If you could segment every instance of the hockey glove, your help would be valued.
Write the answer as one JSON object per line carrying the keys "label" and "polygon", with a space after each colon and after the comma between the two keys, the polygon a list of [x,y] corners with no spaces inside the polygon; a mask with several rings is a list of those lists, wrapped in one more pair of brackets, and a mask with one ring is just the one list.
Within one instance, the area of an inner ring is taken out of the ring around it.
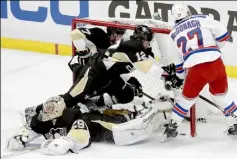
{"label": "hockey glove", "polygon": [[81,70],[83,66],[77,63],[76,63],[69,65],[69,67],[73,73],[81,72],[79,71]]}
{"label": "hockey glove", "polygon": [[165,85],[166,89],[170,87],[171,85],[172,88],[176,88],[177,89],[181,87],[183,83],[183,80],[176,76],[176,75],[173,75],[166,77],[165,81],[166,85],[166,87]]}
{"label": "hockey glove", "polygon": [[176,74],[176,68],[174,64],[171,64],[169,65],[161,68],[166,72],[162,74],[162,78],[163,76],[165,80],[165,87],[167,90],[171,90],[171,86],[172,88],[176,88],[176,89],[181,87],[183,83],[183,80],[179,78]]}
{"label": "hockey glove", "polygon": [[151,58],[155,58],[154,53],[152,51],[151,47],[146,49],[146,53],[147,55],[153,57]]}
{"label": "hockey glove", "polygon": [[89,49],[85,49],[87,50],[77,51],[78,59],[78,63],[83,66],[86,64],[87,64],[88,61],[90,56],[91,56],[92,53],[91,53]]}
{"label": "hockey glove", "polygon": [[143,95],[142,85],[140,83],[135,77],[131,77],[127,82],[132,88],[134,92],[134,95],[140,97],[140,99]]}
{"label": "hockey glove", "polygon": [[[91,53],[89,49],[85,49],[87,50],[77,51],[76,53],[69,62],[68,65],[72,72],[75,73],[79,73],[82,68],[85,64],[87,64],[88,61],[90,56],[91,56]],[[73,60],[76,59],[73,57],[77,56],[77,61]]]}
{"label": "hockey glove", "polygon": [[163,66],[162,68],[165,72],[164,76],[166,73],[167,77],[169,75],[175,75],[176,73],[176,68],[174,63],[171,64],[167,66]]}

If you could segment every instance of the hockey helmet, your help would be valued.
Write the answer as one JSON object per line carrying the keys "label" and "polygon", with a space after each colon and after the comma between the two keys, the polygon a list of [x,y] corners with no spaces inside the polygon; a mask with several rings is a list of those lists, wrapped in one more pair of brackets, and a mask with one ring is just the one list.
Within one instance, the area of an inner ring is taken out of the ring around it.
{"label": "hockey helmet", "polygon": [[133,33],[133,37],[138,40],[145,40],[150,42],[151,40],[152,42],[153,36],[154,36],[152,31],[148,26],[144,25],[138,25],[135,29]]}
{"label": "hockey helmet", "polygon": [[111,27],[107,27],[107,33],[109,36],[116,33],[116,34],[121,35],[125,34],[126,30],[122,28]]}
{"label": "hockey helmet", "polygon": [[178,3],[180,4],[174,4],[172,7],[172,15],[174,19],[174,21],[178,21],[186,17],[191,15],[190,8],[189,10],[188,6],[182,3]]}

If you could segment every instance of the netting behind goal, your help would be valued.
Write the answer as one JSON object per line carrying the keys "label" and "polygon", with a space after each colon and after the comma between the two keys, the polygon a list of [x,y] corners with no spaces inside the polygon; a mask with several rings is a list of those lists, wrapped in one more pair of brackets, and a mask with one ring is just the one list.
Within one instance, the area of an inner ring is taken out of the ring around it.
{"label": "netting behind goal", "polygon": [[[134,71],[133,75],[139,80],[142,85],[145,92],[154,98],[160,95],[159,94],[172,96],[174,94],[170,91],[167,91],[164,86],[164,81],[160,79],[161,70],[159,66],[159,63],[155,63],[148,72],[144,73],[144,72],[138,70]],[[196,133],[199,132],[198,128],[199,123],[195,119],[202,118],[206,119],[206,123],[224,123],[224,126],[229,122],[222,117],[222,112],[205,102],[199,99],[196,104],[196,105],[191,108],[190,113],[191,119],[190,130],[191,136],[195,136]],[[166,43],[166,39],[169,39],[168,35],[170,31],[166,26],[162,24],[163,28],[155,28],[151,27],[151,28],[155,34],[155,39],[152,43],[152,48],[154,53],[156,57],[159,57],[160,61],[164,61],[161,63],[166,63],[167,59],[163,56],[168,50],[170,48],[168,43]],[[127,29],[126,30],[125,38],[131,35],[133,31],[136,26],[134,25],[121,24],[110,22],[96,20],[86,19],[74,19],[72,23],[72,30],[81,27],[91,28],[95,27],[99,27],[103,29],[110,26],[115,27]],[[203,92],[205,96],[209,97],[207,91],[207,87]],[[149,101],[150,99],[146,97],[142,97],[144,101]],[[73,56],[76,51],[73,45],[72,50]],[[144,64],[143,67],[147,67],[150,63],[148,61],[148,65]],[[197,131],[195,130],[197,126]]]}

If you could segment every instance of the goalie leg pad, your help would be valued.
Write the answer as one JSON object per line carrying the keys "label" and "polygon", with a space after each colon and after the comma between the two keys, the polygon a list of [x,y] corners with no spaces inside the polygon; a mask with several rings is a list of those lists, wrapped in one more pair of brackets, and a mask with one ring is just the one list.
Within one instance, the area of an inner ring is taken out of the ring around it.
{"label": "goalie leg pad", "polygon": [[117,145],[123,146],[128,145],[134,144],[144,140],[150,137],[151,133],[155,130],[160,127],[160,126],[164,120],[160,120],[165,118],[164,117],[163,113],[160,113],[157,107],[150,107],[144,111],[142,115],[139,116],[135,119],[129,121],[125,123],[114,125],[112,128],[113,135],[116,146]]}

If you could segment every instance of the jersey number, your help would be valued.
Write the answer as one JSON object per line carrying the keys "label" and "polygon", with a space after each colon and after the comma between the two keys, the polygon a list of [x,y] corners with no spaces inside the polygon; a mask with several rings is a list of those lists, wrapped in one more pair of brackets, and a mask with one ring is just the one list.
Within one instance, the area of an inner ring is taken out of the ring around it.
{"label": "jersey number", "polygon": [[147,59],[146,54],[143,52],[138,52],[136,53],[137,61],[141,61]]}
{"label": "jersey number", "polygon": [[[189,40],[192,40],[195,36],[196,34],[197,40],[198,48],[203,46],[203,38],[202,33],[199,27],[197,28],[196,28],[192,30],[187,33],[187,36]],[[180,49],[181,46],[183,54],[187,54],[186,53],[191,51],[194,49],[190,48],[187,48],[187,41],[188,41],[186,37],[185,36],[181,36],[178,40],[177,38],[177,45]]]}
{"label": "jersey number", "polygon": [[84,129],[85,127],[85,122],[82,120],[79,119],[74,122],[72,127],[75,129]]}
{"label": "jersey number", "polygon": [[127,65],[124,67],[130,72],[134,71],[135,69],[133,66]]}

